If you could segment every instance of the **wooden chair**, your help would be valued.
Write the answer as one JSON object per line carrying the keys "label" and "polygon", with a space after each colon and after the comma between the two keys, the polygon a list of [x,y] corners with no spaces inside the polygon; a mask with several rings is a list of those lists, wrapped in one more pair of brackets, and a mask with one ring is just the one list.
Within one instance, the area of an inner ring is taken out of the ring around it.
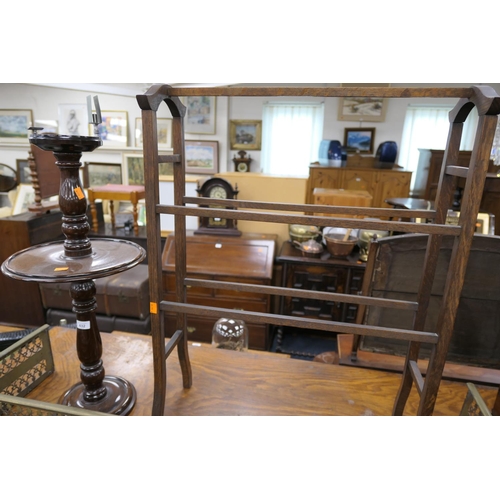
{"label": "wooden chair", "polygon": [[[191,372],[187,348],[186,313],[193,313],[215,318],[227,315],[244,321],[312,329],[338,333],[396,338],[409,343],[401,384],[394,406],[393,415],[402,415],[414,382],[420,397],[418,415],[432,415],[454,326],[485,180],[500,107],[500,97],[492,88],[481,86],[466,88],[367,88],[241,87],[173,88],[167,85],[154,85],[144,94],[137,96],[143,122],[148,249],[153,345],[155,364],[155,387],[153,414],[162,414],[164,410],[166,383],[166,358],[174,347],[178,346],[184,387],[191,386]],[[232,96],[282,96],[410,98],[414,97],[459,98],[458,104],[450,113],[450,130],[434,210],[400,210],[389,208],[315,206],[314,211],[322,216],[310,215],[311,206],[305,205],[259,202],[243,200],[226,200],[224,210],[216,205],[221,202],[206,197],[185,197],[184,121],[185,109],[178,97],[183,95]],[[386,307],[402,307],[401,301],[332,293],[279,288],[228,282],[199,280],[186,277],[186,216],[215,217],[277,223],[356,228],[360,222],[351,216],[386,219],[390,217],[423,218],[434,221],[428,224],[385,220],[365,220],[364,228],[413,233],[418,232],[429,235],[416,302],[407,302],[402,306],[416,312],[411,329],[388,328],[260,313],[212,307],[202,307],[187,302],[186,287],[192,286],[344,302],[361,305],[378,305]],[[177,301],[162,301],[160,214],[173,214],[175,223],[176,279]],[[448,235],[453,236],[453,245],[443,298],[437,321],[436,331],[428,332],[424,329],[442,238]],[[475,106],[479,116],[475,142],[469,167],[456,166],[464,121]],[[157,127],[157,110],[164,101],[173,115],[173,155],[161,156],[158,152]],[[161,204],[159,200],[159,163],[174,163],[174,205]],[[445,224],[447,211],[451,206],[457,178],[465,179],[459,223],[455,226]],[[163,311],[177,312],[177,331],[165,347]],[[424,381],[417,364],[420,348],[423,343],[431,345],[431,354]]]}

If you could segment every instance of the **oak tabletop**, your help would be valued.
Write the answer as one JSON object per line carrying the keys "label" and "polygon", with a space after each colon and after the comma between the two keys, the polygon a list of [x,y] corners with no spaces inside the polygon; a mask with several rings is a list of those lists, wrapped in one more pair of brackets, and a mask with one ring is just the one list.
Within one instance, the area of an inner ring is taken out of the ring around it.
{"label": "oak tabletop", "polygon": [[[319,416],[390,416],[400,380],[400,374],[396,373],[293,359],[281,354],[258,351],[237,352],[217,349],[208,344],[189,342],[189,351],[193,375],[193,386],[184,390],[176,351],[167,360],[167,389],[165,415],[194,416],[225,416],[236,415],[259,416]],[[154,389],[151,341],[150,336],[117,332],[101,334],[103,345],[103,360],[106,374],[123,377],[132,383],[137,391],[137,401],[131,416],[151,416]],[[56,371],[26,397],[56,403],[65,391],[79,380],[79,362],[76,351],[76,332],[70,328],[52,327],[50,335]],[[459,415],[467,390],[465,384],[443,380],[441,386],[434,415]],[[492,405],[497,389],[480,387],[480,391],[487,404]],[[407,410],[408,415],[416,414],[418,399],[416,394],[411,395]]]}

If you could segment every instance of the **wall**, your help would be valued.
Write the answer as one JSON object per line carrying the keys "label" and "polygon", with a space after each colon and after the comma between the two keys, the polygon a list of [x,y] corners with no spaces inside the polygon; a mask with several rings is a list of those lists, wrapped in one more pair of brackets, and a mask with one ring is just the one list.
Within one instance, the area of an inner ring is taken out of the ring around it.
{"label": "wall", "polygon": [[[269,101],[289,101],[296,100],[302,102],[324,102],[325,107],[323,139],[344,141],[344,128],[363,127],[375,127],[375,150],[381,142],[392,140],[400,146],[406,110],[409,104],[427,105],[428,104],[453,106],[458,99],[417,98],[419,99],[396,98],[390,99],[388,103],[386,116],[384,122],[365,122],[361,124],[357,121],[338,121],[338,98],[293,98],[287,97],[283,98],[269,97],[230,97],[229,108],[229,120],[238,119],[261,119],[263,105]],[[400,83],[390,83],[391,87],[469,87],[478,83],[468,83],[452,84],[444,83],[438,84]],[[250,151],[251,155],[254,160],[251,166],[252,170],[260,171],[260,151]],[[300,84],[300,86],[319,87],[336,87],[340,84],[332,83],[328,84]],[[236,152],[232,150],[226,168],[229,172],[234,170],[231,159]],[[480,85],[489,85],[500,94],[500,83],[489,83]],[[254,85],[270,87],[282,84],[256,84]],[[283,84],[287,86],[296,86],[299,84]]]}
{"label": "wall", "polygon": [[[57,120],[58,104],[85,103],[89,91],[54,88],[45,85],[22,84],[0,84],[0,109],[32,109],[35,120]],[[218,97],[216,107],[216,131],[215,135],[187,134],[185,138],[195,140],[215,140],[219,142],[219,172],[223,174],[234,170],[232,159],[236,151],[229,151],[229,121],[235,119],[262,119],[262,105],[268,101],[278,99],[269,97]],[[141,150],[133,147],[135,120],[140,117],[140,111],[135,96],[128,96],[98,93],[102,110],[112,110],[127,111],[129,120],[128,147],[123,149],[104,148],[82,155],[82,161],[122,163],[123,154],[140,154]],[[409,99],[402,98],[389,100],[385,122],[364,122],[364,126],[375,127],[375,149],[382,141],[393,140],[400,144],[406,109],[410,103],[429,104],[455,104],[456,99]],[[336,139],[343,142],[344,128],[360,126],[360,122],[337,121],[339,98],[292,98],[288,97],[281,100],[318,101],[324,100],[325,106],[324,139]],[[26,159],[28,155],[28,146],[8,145],[0,145],[0,163],[4,163],[15,168],[17,159]],[[466,83],[458,84],[418,84],[390,84],[394,87],[456,86],[467,87],[475,84]],[[260,151],[250,151],[253,161],[251,166],[252,172],[260,172]],[[170,117],[167,105],[161,105],[158,112],[158,117]],[[300,84],[300,86],[334,87],[340,85],[335,83],[326,84]],[[167,200],[172,187],[167,183],[161,190]],[[171,223],[162,216],[162,229],[171,230]],[[196,227],[196,218],[191,218],[188,223],[189,228]],[[489,84],[500,94],[500,83]],[[245,186],[240,176],[240,192],[246,192]],[[282,84],[251,84],[257,86],[277,86]],[[304,165],[304,176],[308,175],[307,165]],[[189,186],[190,193],[195,188]],[[283,192],[289,188],[281,187]],[[283,84],[290,86],[299,84]],[[245,198],[240,194],[240,200]],[[287,181],[282,180],[282,185]]]}
{"label": "wall", "polygon": [[[239,191],[238,195],[238,199],[243,200],[284,203],[301,204],[305,203],[307,177],[288,177],[276,176],[253,173],[225,172],[227,173],[217,175],[225,178],[233,187],[237,187]],[[243,232],[248,232],[270,234],[277,235],[278,248],[281,248],[282,243],[288,239],[288,224],[283,224],[240,220],[237,227]],[[299,214],[302,212],[288,212],[293,214]],[[288,213],[282,211],[279,213]]]}
{"label": "wall", "polygon": [[[73,90],[26,84],[0,84],[0,109],[32,109],[35,120],[48,119],[57,120],[57,109],[59,103],[85,103],[88,91]],[[232,158],[236,151],[229,151],[229,120],[238,119],[262,119],[262,105],[268,101],[278,99],[269,97],[218,97],[216,107],[216,135],[188,134],[186,138],[194,140],[218,140],[219,147],[220,172],[234,171]],[[385,122],[364,122],[364,126],[376,127],[375,146],[386,140],[393,140],[400,144],[406,109],[409,103],[416,102],[423,104],[454,104],[457,99],[409,99],[402,98],[389,100]],[[337,121],[338,98],[287,98],[281,100],[309,100],[325,102],[325,117],[323,138],[343,141],[344,128],[359,126],[359,122]],[[98,95],[102,110],[124,110],[128,112],[129,125],[129,152],[137,151],[133,147],[133,137],[136,118],[140,117],[140,110],[134,96],[122,96],[102,93]],[[14,167],[16,158],[26,158],[28,148],[16,148],[0,146],[0,161]],[[110,152],[101,149],[91,153],[93,161],[111,161],[109,157],[119,158],[118,151]],[[467,87],[476,83],[449,84],[445,83],[438,84],[392,83],[393,87],[456,86]],[[250,153],[254,160],[252,164],[252,171],[260,171],[260,151],[254,151]],[[169,117],[169,111],[165,105],[161,105],[158,112],[158,117]],[[301,86],[334,87],[340,85],[335,83],[326,84],[300,84]],[[487,83],[493,88],[500,94],[500,83]],[[255,85],[276,86],[281,84],[251,84]],[[284,84],[289,86],[298,84]]]}

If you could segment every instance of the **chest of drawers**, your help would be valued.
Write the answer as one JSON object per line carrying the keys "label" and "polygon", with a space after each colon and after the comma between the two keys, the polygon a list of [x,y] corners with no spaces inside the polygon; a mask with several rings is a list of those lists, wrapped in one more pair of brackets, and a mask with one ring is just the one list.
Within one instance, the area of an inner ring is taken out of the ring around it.
{"label": "chest of drawers", "polygon": [[[275,252],[275,240],[272,235],[243,234],[239,237],[196,235],[189,233],[186,238],[187,278],[235,282],[260,285],[271,285]],[[187,288],[187,302],[193,304],[258,312],[270,312],[271,302],[268,294],[229,291],[194,286]],[[170,234],[167,238],[162,255],[162,268],[163,300],[176,301],[175,288],[176,283],[175,272],[175,254],[174,235]],[[212,328],[215,321],[209,318],[188,314],[188,338],[194,341],[211,342]],[[269,346],[269,333],[267,325],[246,323],[249,329],[249,348],[266,350]],[[174,332],[174,314],[166,312],[166,335],[171,336]]]}

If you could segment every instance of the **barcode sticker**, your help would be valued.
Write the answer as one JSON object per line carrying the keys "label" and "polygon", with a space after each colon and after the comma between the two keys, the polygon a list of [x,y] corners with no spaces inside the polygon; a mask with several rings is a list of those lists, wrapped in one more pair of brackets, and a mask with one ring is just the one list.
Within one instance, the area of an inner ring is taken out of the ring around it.
{"label": "barcode sticker", "polygon": [[77,329],[84,330],[90,330],[90,321],[81,321],[77,320]]}

